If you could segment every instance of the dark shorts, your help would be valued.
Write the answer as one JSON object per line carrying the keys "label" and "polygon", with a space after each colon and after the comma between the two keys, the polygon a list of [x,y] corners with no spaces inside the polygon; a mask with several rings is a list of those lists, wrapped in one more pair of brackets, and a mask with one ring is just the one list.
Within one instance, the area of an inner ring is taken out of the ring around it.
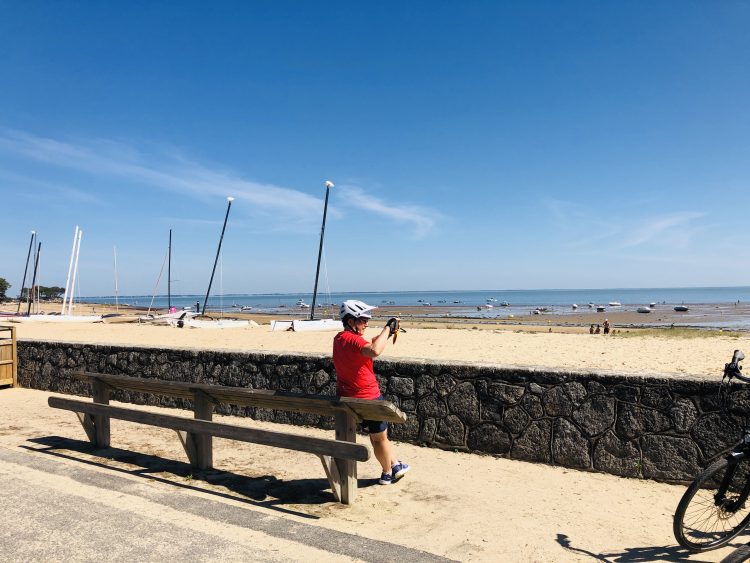
{"label": "dark shorts", "polygon": [[[361,424],[361,431],[372,434],[384,432],[388,429],[388,423],[383,421],[379,421],[363,420]],[[384,396],[381,394],[376,400],[384,401]]]}

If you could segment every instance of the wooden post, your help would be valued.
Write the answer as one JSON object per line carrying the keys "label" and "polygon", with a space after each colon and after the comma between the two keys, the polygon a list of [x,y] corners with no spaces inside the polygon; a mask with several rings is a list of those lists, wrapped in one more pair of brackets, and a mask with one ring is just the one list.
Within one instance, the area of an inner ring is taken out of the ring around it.
{"label": "wooden post", "polygon": [[[340,479],[341,491],[341,502],[344,504],[352,504],[356,498],[357,488],[357,461],[341,459],[335,459]],[[355,415],[346,411],[338,411],[335,416],[335,436],[336,440],[351,442],[356,443],[356,431],[357,419]]]}
{"label": "wooden post", "polygon": [[[192,434],[191,436],[194,443],[195,458],[195,464],[198,469],[203,470],[211,469],[213,466],[213,455],[212,446],[213,436],[209,434]],[[211,421],[214,407],[214,402],[207,394],[197,389],[194,393],[194,418],[200,420]]]}
{"label": "wooden post", "polygon": [[[95,436],[94,445],[99,448],[105,448],[110,446],[110,419],[108,416],[94,415],[93,419],[95,431]],[[93,396],[94,403],[108,405],[110,398],[110,387],[105,383],[97,379],[92,380]]]}
{"label": "wooden post", "polygon": [[0,327],[0,330],[10,331],[10,338],[4,338],[0,339],[0,386],[10,385],[14,388],[17,384],[17,354],[16,327],[8,326],[10,327]]}

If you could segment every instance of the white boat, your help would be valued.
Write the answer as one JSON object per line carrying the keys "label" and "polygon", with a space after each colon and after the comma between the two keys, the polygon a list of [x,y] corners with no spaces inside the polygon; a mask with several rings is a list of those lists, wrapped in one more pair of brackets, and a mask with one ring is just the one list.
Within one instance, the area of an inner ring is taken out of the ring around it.
{"label": "white boat", "polygon": [[572,303],[572,309],[575,310],[578,308],[578,305],[574,303],[573,305]]}
{"label": "white boat", "polygon": [[614,302],[610,302],[607,304],[611,307],[620,307],[621,305],[621,303],[616,301],[612,301]]}
{"label": "white boat", "polygon": [[599,312],[604,312],[606,308],[603,306],[596,306],[596,311]]}
{"label": "white boat", "polygon": [[688,307],[684,305],[676,305],[678,306],[674,306],[674,311],[679,312],[686,312],[688,311]]}
{"label": "white boat", "polygon": [[645,307],[638,307],[637,310],[638,313],[651,313],[651,308],[647,307],[643,306]]}
{"label": "white boat", "polygon": [[6,320],[16,323],[31,323],[35,322],[54,323],[93,323],[102,322],[102,317],[99,315],[84,315],[38,314],[33,314],[29,316],[8,317]]}
{"label": "white boat", "polygon": [[340,320],[330,319],[324,319],[306,320],[275,320],[271,321],[271,331],[284,331],[305,332],[334,330],[342,330],[343,326]]}
{"label": "white boat", "polygon": [[240,328],[255,327],[260,326],[254,321],[249,320],[227,319],[218,319],[214,320],[190,318],[188,319],[173,319],[169,320],[170,326],[181,328],[221,329],[234,328]]}
{"label": "white boat", "polygon": [[114,314],[110,314],[102,316],[102,322],[106,324],[112,324],[131,323],[140,321],[140,315]]}
{"label": "white boat", "polygon": [[654,308],[656,307],[656,303],[655,302],[651,302],[649,305],[649,307],[653,309]]}
{"label": "white boat", "polygon": [[510,306],[510,303],[506,301],[504,301],[499,304],[503,307],[507,307]]}
{"label": "white boat", "polygon": [[248,311],[253,309],[253,307],[251,306],[243,306],[239,308],[241,309],[239,310],[244,311]]}

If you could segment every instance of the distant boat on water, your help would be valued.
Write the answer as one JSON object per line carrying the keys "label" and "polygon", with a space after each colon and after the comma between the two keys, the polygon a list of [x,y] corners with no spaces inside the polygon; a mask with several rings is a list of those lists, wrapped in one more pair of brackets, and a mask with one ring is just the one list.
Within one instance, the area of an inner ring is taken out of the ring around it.
{"label": "distant boat on water", "polygon": [[612,301],[614,302],[610,302],[607,304],[611,307],[620,307],[621,305],[621,303],[616,301]]}

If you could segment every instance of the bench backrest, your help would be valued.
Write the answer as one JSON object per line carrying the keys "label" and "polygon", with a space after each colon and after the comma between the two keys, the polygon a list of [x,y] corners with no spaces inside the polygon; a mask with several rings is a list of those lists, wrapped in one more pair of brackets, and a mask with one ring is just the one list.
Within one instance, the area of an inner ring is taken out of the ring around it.
{"label": "bench backrest", "polygon": [[76,372],[72,374],[77,379],[89,382],[99,380],[114,389],[155,394],[165,396],[192,400],[199,392],[218,404],[229,404],[239,406],[247,406],[331,416],[343,411],[351,413],[360,420],[374,420],[398,423],[406,422],[406,415],[391,402],[340,397],[243,388],[205,384],[170,381],[155,379],[87,372]]}

